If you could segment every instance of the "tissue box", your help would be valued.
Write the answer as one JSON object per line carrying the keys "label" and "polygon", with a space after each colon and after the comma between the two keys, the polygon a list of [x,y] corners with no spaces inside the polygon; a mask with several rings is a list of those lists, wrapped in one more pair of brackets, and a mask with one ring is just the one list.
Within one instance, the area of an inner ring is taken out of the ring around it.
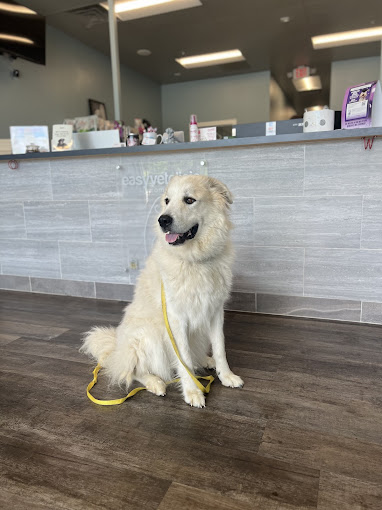
{"label": "tissue box", "polygon": [[304,124],[303,129],[304,133],[309,132],[315,132],[330,131],[334,130],[335,118],[335,111],[327,108],[317,111],[313,110],[305,112],[303,118]]}

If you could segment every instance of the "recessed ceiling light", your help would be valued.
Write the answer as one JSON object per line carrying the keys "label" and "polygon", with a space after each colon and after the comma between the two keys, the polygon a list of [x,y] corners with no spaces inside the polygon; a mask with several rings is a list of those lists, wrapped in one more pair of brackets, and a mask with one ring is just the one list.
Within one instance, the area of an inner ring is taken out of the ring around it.
{"label": "recessed ceiling light", "polygon": [[115,12],[117,14],[134,10],[143,9],[148,8],[173,2],[173,0],[127,0],[129,1],[117,2],[115,5]]}
{"label": "recessed ceiling light", "polygon": [[[123,0],[115,2],[114,11],[120,20],[124,21],[157,15],[189,8],[202,6],[201,0]],[[106,9],[108,9],[108,3],[106,2],[99,4]]]}
{"label": "recessed ceiling light", "polygon": [[152,52],[150,50],[146,49],[140,49],[136,51],[139,56],[150,56]]}
{"label": "recessed ceiling light", "polygon": [[236,49],[227,51],[198,55],[176,59],[175,59],[179,64],[188,69],[190,68],[203,67],[234,62],[246,60],[245,59],[240,50]]}
{"label": "recessed ceiling light", "polygon": [[377,41],[382,40],[382,26],[370,28],[336,33],[317,36],[311,38],[314,49],[321,49],[340,46]]}
{"label": "recessed ceiling light", "polygon": [[0,33],[0,40],[4,40],[18,43],[34,45],[34,41],[28,38],[24,37],[7,34]]}
{"label": "recessed ceiling light", "polygon": [[291,22],[290,21],[291,18],[289,16],[285,16],[280,18],[280,22],[285,23]]}
{"label": "recessed ceiling light", "polygon": [[36,12],[28,8],[21,5],[16,5],[3,2],[0,1],[0,10],[2,10],[18,14],[23,14],[34,15],[38,14]]}
{"label": "recessed ceiling light", "polygon": [[320,111],[324,109],[326,107],[319,105],[315,105],[317,106],[313,106],[305,108],[306,111]]}
{"label": "recessed ceiling light", "polygon": [[313,75],[315,76],[310,76],[303,78],[298,79],[294,79],[292,80],[295,87],[298,92],[312,91],[315,90],[321,90],[322,88],[321,80],[319,75]]}

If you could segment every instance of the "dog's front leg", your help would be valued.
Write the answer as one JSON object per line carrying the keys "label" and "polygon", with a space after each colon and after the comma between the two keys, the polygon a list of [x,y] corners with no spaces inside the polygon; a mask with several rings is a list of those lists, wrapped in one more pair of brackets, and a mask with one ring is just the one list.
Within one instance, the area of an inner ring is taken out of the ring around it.
{"label": "dog's front leg", "polygon": [[[181,381],[182,389],[185,402],[194,407],[198,407],[200,408],[205,406],[205,397],[202,391],[197,387],[185,368],[182,363],[178,359],[177,366],[177,371]],[[180,322],[172,324],[173,332],[180,355],[183,362],[189,368],[190,372],[194,375],[192,355],[191,354],[188,337],[188,328]]]}
{"label": "dog's front leg", "polygon": [[216,365],[216,370],[219,378],[223,385],[229,387],[241,387],[244,383],[242,379],[231,371],[228,364],[226,356],[224,335],[223,331],[224,317],[224,312],[223,307],[217,311],[213,317],[211,324],[211,340],[213,355]]}

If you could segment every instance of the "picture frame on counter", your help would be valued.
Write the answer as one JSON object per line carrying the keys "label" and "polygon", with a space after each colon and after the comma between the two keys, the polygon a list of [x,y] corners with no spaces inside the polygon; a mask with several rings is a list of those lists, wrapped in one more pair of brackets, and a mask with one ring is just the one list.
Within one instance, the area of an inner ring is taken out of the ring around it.
{"label": "picture frame on counter", "polygon": [[89,109],[90,115],[96,115],[104,120],[107,120],[106,105],[102,102],[97,100],[91,99],[88,100],[89,104]]}

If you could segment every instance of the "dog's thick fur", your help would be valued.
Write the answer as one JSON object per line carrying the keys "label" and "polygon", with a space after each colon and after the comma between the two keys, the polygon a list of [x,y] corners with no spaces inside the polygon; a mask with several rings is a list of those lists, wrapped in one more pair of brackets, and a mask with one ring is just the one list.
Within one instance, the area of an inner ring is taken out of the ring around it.
{"label": "dog's thick fur", "polygon": [[[200,407],[205,405],[205,396],[196,386],[175,355],[165,327],[161,304],[161,279],[165,289],[169,321],[183,361],[191,369],[203,367],[215,368],[223,386],[238,387],[243,385],[241,378],[233,374],[227,363],[224,343],[223,326],[224,316],[223,305],[229,296],[232,278],[233,249],[230,238],[231,224],[229,217],[229,206],[232,202],[231,194],[224,184],[215,179],[203,176],[173,176],[161,200],[162,208],[160,219],[164,215],[172,219],[171,228],[156,225],[157,239],[155,246],[137,283],[133,302],[126,307],[123,319],[117,328],[94,328],[85,335],[82,350],[93,357],[106,369],[112,383],[125,383],[127,388],[134,379],[145,385],[147,389],[158,395],[165,395],[166,383],[176,374],[180,377],[184,399],[190,405]],[[183,244],[171,245],[165,232],[185,233],[198,224],[196,237],[187,239]],[[185,202],[188,197],[195,199],[193,203]],[[208,356],[212,346],[213,359]]]}

